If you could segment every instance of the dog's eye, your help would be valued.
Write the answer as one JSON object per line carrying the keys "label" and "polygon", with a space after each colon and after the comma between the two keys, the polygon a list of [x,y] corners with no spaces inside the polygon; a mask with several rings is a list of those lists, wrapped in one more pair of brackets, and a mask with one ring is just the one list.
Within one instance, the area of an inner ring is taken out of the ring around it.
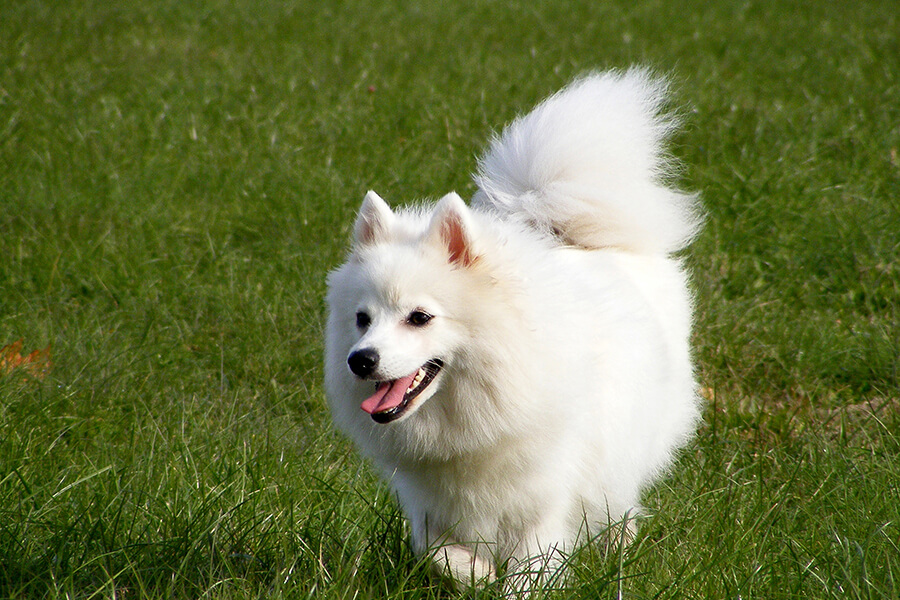
{"label": "dog's eye", "polygon": [[419,327],[427,324],[433,317],[433,316],[423,311],[419,310],[415,310],[409,314],[407,318],[407,322],[411,325]]}
{"label": "dog's eye", "polygon": [[359,328],[365,328],[369,326],[371,322],[371,317],[366,313],[362,311],[356,313],[356,326]]}

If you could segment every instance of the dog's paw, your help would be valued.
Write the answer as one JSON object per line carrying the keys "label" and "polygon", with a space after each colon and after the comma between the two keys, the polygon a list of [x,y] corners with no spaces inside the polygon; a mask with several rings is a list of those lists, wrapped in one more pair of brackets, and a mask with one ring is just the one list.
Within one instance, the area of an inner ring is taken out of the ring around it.
{"label": "dog's paw", "polygon": [[[461,590],[466,589],[474,585],[484,585],[493,581],[496,577],[493,562],[488,558],[479,554],[477,550],[458,544],[448,544],[437,549],[432,558],[432,567],[438,575],[449,578],[457,589]],[[486,550],[482,549],[482,553],[486,553]]]}

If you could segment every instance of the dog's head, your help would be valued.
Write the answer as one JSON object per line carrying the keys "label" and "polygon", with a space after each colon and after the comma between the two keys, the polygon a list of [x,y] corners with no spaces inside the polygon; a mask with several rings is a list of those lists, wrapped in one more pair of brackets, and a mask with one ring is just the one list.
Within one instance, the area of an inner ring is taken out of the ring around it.
{"label": "dog's head", "polygon": [[466,337],[465,314],[471,286],[459,280],[468,278],[478,259],[471,213],[457,194],[450,194],[441,199],[430,214],[414,210],[395,214],[376,193],[368,192],[355,223],[353,249],[348,261],[329,276],[329,314],[326,361],[326,382],[333,410],[336,403],[352,403],[357,414],[362,410],[379,424],[407,419],[440,390],[447,368],[452,368],[453,359]]}

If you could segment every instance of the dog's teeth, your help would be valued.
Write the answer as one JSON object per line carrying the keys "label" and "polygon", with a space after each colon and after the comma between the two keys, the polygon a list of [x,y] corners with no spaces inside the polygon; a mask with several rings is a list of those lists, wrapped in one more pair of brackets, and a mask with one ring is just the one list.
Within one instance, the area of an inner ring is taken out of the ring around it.
{"label": "dog's teeth", "polygon": [[425,368],[420,368],[417,373],[416,376],[409,387],[407,391],[412,391],[420,385],[426,374]]}

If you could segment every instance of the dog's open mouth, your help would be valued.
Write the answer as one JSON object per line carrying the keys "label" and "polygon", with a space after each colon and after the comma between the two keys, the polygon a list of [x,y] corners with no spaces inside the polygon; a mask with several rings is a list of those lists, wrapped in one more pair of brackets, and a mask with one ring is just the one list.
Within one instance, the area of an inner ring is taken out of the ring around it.
{"label": "dog's open mouth", "polygon": [[443,366],[443,362],[438,359],[431,359],[411,375],[395,380],[378,382],[375,393],[361,404],[361,409],[370,414],[373,420],[379,423],[388,423],[395,420],[404,414],[409,407],[412,400],[421,394],[435,378]]}

